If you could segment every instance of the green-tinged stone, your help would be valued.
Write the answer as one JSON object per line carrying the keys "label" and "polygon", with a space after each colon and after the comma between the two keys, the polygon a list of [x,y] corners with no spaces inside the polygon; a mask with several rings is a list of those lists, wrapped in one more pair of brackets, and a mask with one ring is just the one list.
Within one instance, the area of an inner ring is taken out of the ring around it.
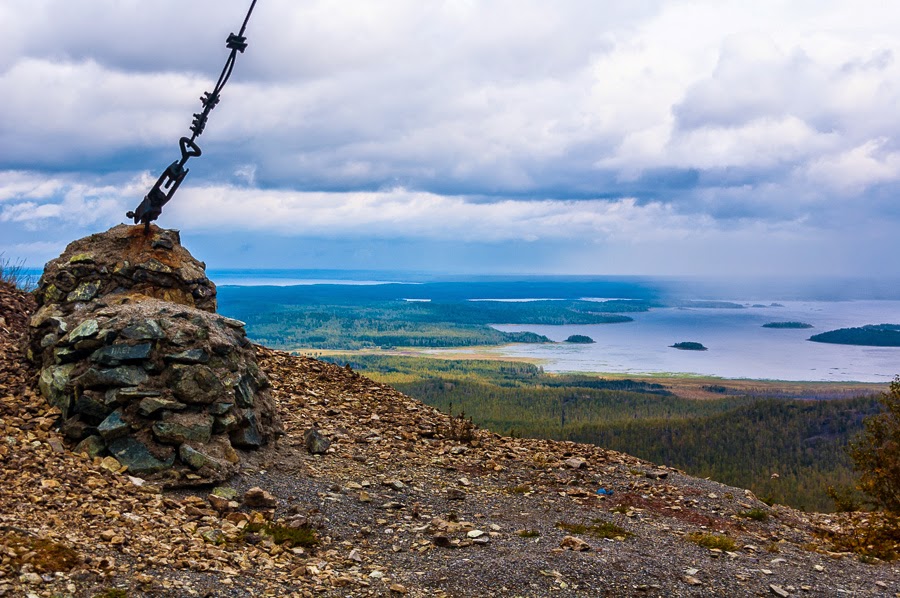
{"label": "green-tinged stone", "polygon": [[198,348],[194,348],[174,354],[165,355],[164,359],[167,363],[190,364],[201,364],[209,362],[209,355],[204,349]]}
{"label": "green-tinged stone", "polygon": [[225,432],[230,432],[236,429],[240,423],[240,420],[233,412],[225,415],[216,417],[213,426],[213,433],[218,434]]}
{"label": "green-tinged stone", "polygon": [[304,442],[307,449],[311,454],[325,454],[330,447],[331,441],[320,433],[317,428],[313,427],[306,431],[304,435]]}
{"label": "green-tinged stone", "polygon": [[176,397],[183,402],[190,404],[210,404],[223,397],[227,397],[226,389],[217,373],[210,368],[202,365],[186,365],[176,364],[171,367],[172,372],[170,385]]}
{"label": "green-tinged stone", "polygon": [[80,253],[73,256],[69,259],[69,264],[80,263],[94,263],[94,258],[93,254],[89,253]]}
{"label": "green-tinged stone", "polygon": [[216,545],[224,544],[227,542],[227,538],[225,534],[222,530],[218,529],[213,529],[205,531],[200,536],[208,543]]}
{"label": "green-tinged stone", "polygon": [[64,340],[70,344],[74,344],[80,341],[95,337],[99,331],[99,322],[95,319],[86,319],[73,329]]}
{"label": "green-tinged stone", "polygon": [[130,426],[123,418],[123,414],[121,409],[117,409],[108,415],[99,425],[97,429],[101,437],[108,442],[114,439],[122,437],[128,434]]}
{"label": "green-tinged stone", "polygon": [[234,407],[233,403],[227,402],[218,402],[220,403],[215,403],[207,410],[211,414],[217,416],[223,415],[229,412]]}
{"label": "green-tinged stone", "polygon": [[235,388],[235,397],[238,406],[244,408],[250,408],[254,406],[254,397],[256,390],[256,384],[250,376],[244,375]]}
{"label": "green-tinged stone", "polygon": [[214,495],[227,500],[234,500],[238,497],[238,493],[236,489],[229,487],[218,486],[213,489],[211,493]]}
{"label": "green-tinged stone", "polygon": [[130,325],[123,329],[121,333],[123,337],[134,340],[155,340],[165,338],[165,333],[156,320],[149,319],[145,321]]}
{"label": "green-tinged stone", "polygon": [[178,453],[182,461],[194,469],[198,470],[206,466],[210,466],[218,470],[222,465],[222,463],[206,454],[194,448],[187,444],[182,444],[179,448]]}
{"label": "green-tinged stone", "polygon": [[144,390],[133,387],[127,387],[123,388],[117,388],[111,389],[106,392],[106,399],[107,404],[129,404],[134,401],[149,397],[160,397],[163,393],[157,390]]}
{"label": "green-tinged stone", "polygon": [[142,343],[133,345],[119,344],[105,346],[97,350],[91,355],[90,359],[96,363],[106,366],[116,366],[124,362],[129,362],[142,361],[148,359],[151,353],[152,347],[152,343]]}
{"label": "green-tinged stone", "polygon": [[173,272],[173,269],[154,258],[151,259],[137,266],[138,268],[142,268],[153,272],[164,273],[168,274]]}
{"label": "green-tinged stone", "polygon": [[120,367],[109,369],[104,369],[90,368],[83,374],[75,379],[75,383],[85,388],[138,386],[148,379],[148,374],[142,368],[135,366],[120,366]]}
{"label": "green-tinged stone", "polygon": [[57,303],[63,298],[64,294],[55,284],[50,284],[45,287],[43,292],[44,298],[44,302],[47,304],[53,303]]}
{"label": "green-tinged stone", "polygon": [[109,443],[109,451],[121,464],[127,466],[130,473],[139,474],[151,474],[169,468],[174,464],[175,456],[174,450],[167,459],[162,460],[153,455],[146,445],[130,437],[122,437]]}
{"label": "green-tinged stone", "polygon": [[170,444],[180,444],[185,442],[208,443],[211,437],[213,421],[213,417],[205,414],[189,413],[165,413],[163,421],[154,423],[152,427],[153,433],[159,441]]}
{"label": "green-tinged stone", "polygon": [[64,364],[66,365],[48,366],[42,370],[39,379],[39,389],[41,393],[50,404],[56,406],[61,410],[63,419],[67,419],[71,402],[71,398],[66,389],[75,364]]}
{"label": "green-tinged stone", "polygon": [[74,411],[95,420],[101,420],[107,417],[112,409],[107,404],[102,394],[86,391],[81,394],[75,402]]}
{"label": "green-tinged stone", "polygon": [[188,406],[185,404],[174,400],[161,397],[147,397],[140,400],[138,411],[143,416],[148,417],[161,410],[178,411],[182,410]]}
{"label": "green-tinged stone", "polygon": [[80,453],[84,453],[88,455],[88,457],[93,458],[101,455],[106,448],[105,444],[101,437],[96,435],[93,435],[86,438],[80,442],[74,447],[73,452],[77,454]]}
{"label": "green-tinged stone", "polygon": [[57,343],[59,339],[58,335],[54,333],[50,333],[41,338],[40,344],[41,349],[45,349]]}
{"label": "green-tinged stone", "polygon": [[67,295],[66,299],[68,302],[89,301],[95,297],[100,288],[100,283],[97,281],[87,281],[82,283],[74,290]]}
{"label": "green-tinged stone", "polygon": [[244,417],[241,423],[242,427],[229,433],[231,441],[234,446],[246,448],[256,448],[261,447],[264,443],[256,416],[253,412],[248,412]]}

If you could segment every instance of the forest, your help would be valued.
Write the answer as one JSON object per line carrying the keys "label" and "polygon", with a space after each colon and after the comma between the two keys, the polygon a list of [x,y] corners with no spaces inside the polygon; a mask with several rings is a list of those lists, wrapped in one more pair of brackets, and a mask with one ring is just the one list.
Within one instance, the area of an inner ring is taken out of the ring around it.
{"label": "forest", "polygon": [[684,470],[691,475],[706,477],[753,490],[761,499],[807,510],[828,511],[835,507],[826,493],[827,486],[849,486],[855,477],[845,448],[851,438],[862,429],[862,420],[880,409],[874,396],[792,399],[768,397],[761,393],[741,394],[739,390],[717,385],[719,399],[681,399],[663,384],[627,379],[608,379],[587,375],[552,375],[529,363],[486,360],[449,360],[413,357],[350,354],[329,356],[323,359],[351,367],[445,412],[470,417],[478,425],[506,435],[562,439],[592,443]]}
{"label": "forest", "polygon": [[352,349],[404,347],[443,347],[551,342],[544,336],[528,332],[503,332],[492,328],[490,324],[620,324],[633,321],[627,314],[648,310],[654,303],[640,299],[620,299],[603,301],[567,300],[506,301],[461,299],[449,291],[438,300],[411,298],[403,295],[422,295],[422,285],[379,285],[375,288],[341,286],[336,289],[322,289],[331,285],[293,287],[224,287],[218,290],[223,313],[246,322],[248,335],[257,342],[275,348]]}
{"label": "forest", "polygon": [[809,340],[817,342],[856,345],[894,347],[900,347],[900,324],[880,324],[851,328],[844,328],[813,335]]}

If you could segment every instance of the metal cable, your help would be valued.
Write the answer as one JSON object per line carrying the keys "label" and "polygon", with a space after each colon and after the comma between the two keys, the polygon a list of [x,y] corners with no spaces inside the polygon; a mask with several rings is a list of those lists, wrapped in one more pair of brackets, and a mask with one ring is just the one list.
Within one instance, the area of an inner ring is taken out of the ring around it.
{"label": "metal cable", "polygon": [[257,0],[252,1],[238,34],[230,33],[226,41],[226,47],[231,50],[212,92],[204,92],[200,99],[203,108],[199,113],[194,113],[190,129],[192,133],[191,137],[181,137],[178,142],[182,158],[173,162],[164,171],[136,209],[126,213],[126,217],[133,219],[135,224],[143,223],[149,231],[149,224],[160,216],[163,207],[172,197],[189,171],[184,166],[191,157],[199,157],[203,152],[195,140],[203,133],[210,113],[220,101],[220,94],[232,73],[238,52],[243,53],[247,46],[246,38],[244,33]]}

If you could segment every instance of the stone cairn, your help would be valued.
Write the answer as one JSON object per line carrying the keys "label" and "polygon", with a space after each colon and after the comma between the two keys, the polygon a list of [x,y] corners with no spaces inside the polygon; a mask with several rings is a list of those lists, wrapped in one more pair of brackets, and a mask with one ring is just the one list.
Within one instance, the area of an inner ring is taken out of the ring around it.
{"label": "stone cairn", "polygon": [[112,455],[133,474],[151,478],[169,487],[222,481],[235,473],[241,460],[237,449],[257,449],[282,432],[264,373],[257,366],[254,348],[246,337],[243,322],[216,315],[216,286],[205,276],[205,264],[194,259],[180,243],[178,231],[122,225],[71,243],[59,258],[47,263],[35,294],[39,306],[30,322],[28,357],[40,367],[39,389],[47,401],[61,410],[61,431],[76,444],[74,451],[94,456]]}

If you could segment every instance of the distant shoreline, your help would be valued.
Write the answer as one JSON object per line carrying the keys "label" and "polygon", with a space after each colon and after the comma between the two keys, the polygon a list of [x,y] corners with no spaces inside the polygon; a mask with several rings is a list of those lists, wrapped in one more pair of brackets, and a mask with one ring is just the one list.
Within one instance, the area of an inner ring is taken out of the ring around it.
{"label": "distant shoreline", "polygon": [[[866,392],[881,392],[889,388],[890,380],[882,382],[848,381],[786,380],[770,378],[730,378],[686,372],[620,372],[569,370],[545,372],[549,375],[568,375],[573,374],[616,379],[638,378],[647,381],[683,381],[697,383],[720,383],[724,382],[741,385],[755,384],[815,388],[821,387],[833,389],[856,388]],[[388,349],[373,348],[353,350],[294,348],[286,351],[290,353],[309,357],[343,355],[370,355],[419,357],[446,360],[484,360],[528,363],[539,366],[545,365],[548,360],[544,359],[509,356],[485,351],[481,349],[501,349],[507,345],[479,346],[477,351],[464,348],[457,352],[452,349],[414,348],[416,347]]]}

